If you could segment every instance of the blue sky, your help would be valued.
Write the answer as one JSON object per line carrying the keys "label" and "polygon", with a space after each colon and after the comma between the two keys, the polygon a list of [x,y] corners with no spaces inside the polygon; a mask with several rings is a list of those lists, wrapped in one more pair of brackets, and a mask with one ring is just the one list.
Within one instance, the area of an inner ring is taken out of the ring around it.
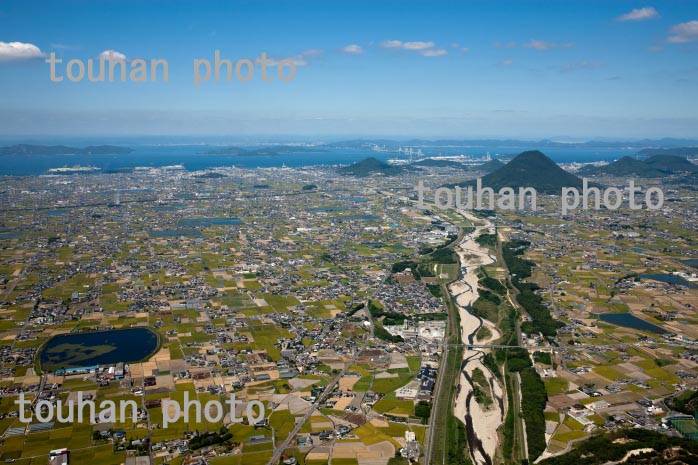
{"label": "blue sky", "polygon": [[[698,30],[698,2],[692,1],[518,1],[392,2],[330,1],[241,2],[104,1],[44,2],[6,1],[0,3],[0,130],[1,134],[96,135],[184,134],[348,136],[367,135],[423,137],[558,137],[585,138],[698,137]],[[64,61],[57,69],[64,76],[66,61],[94,59],[108,49],[124,54],[130,65],[135,58],[168,60],[169,82],[141,83],[51,82],[45,56],[53,52]],[[216,49],[233,61],[245,58],[254,60],[262,51],[275,59],[292,58],[297,65],[295,78],[289,82],[262,82],[258,72],[249,82],[206,82],[194,87],[193,59],[211,59]]]}

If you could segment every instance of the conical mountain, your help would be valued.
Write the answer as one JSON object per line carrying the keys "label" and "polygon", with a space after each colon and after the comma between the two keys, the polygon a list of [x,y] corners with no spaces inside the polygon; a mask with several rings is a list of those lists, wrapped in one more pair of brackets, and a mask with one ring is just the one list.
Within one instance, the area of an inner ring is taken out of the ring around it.
{"label": "conical mountain", "polygon": [[[521,153],[508,163],[495,171],[482,177],[482,185],[497,190],[506,187],[510,187],[516,190],[521,187],[534,187],[538,193],[553,194],[560,194],[562,187],[575,187],[581,190],[582,184],[582,179],[564,170],[549,158],[539,151],[535,150]],[[468,182],[467,185],[474,185],[474,182]]]}

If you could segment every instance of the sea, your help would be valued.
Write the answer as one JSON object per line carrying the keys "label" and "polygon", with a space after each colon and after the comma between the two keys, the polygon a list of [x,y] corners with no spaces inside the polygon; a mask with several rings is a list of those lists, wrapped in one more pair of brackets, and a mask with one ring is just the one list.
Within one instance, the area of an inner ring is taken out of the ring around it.
{"label": "sea", "polygon": [[[383,161],[398,158],[409,159],[405,155],[352,148],[335,148],[320,152],[310,152],[305,149],[294,152],[286,152],[273,156],[227,155],[209,154],[205,152],[222,148],[221,144],[181,144],[135,143],[131,140],[86,141],[61,139],[60,141],[43,141],[34,143],[45,145],[66,145],[72,147],[83,147],[87,145],[117,145],[134,149],[130,154],[108,155],[11,155],[0,156],[0,175],[28,176],[46,174],[49,169],[76,166],[101,168],[101,172],[123,171],[138,167],[158,167],[182,164],[186,170],[195,171],[218,167],[258,168],[271,167],[296,167],[326,165],[347,165],[368,157],[374,157]],[[556,147],[541,150],[557,163],[610,161],[636,153],[637,149]],[[531,146],[502,146],[420,147],[424,156],[438,156],[467,155],[478,158],[489,153],[493,157],[510,159],[522,151],[537,149],[533,142]],[[0,140],[0,145],[10,145],[29,142]],[[252,149],[261,147],[259,145],[228,144]]]}

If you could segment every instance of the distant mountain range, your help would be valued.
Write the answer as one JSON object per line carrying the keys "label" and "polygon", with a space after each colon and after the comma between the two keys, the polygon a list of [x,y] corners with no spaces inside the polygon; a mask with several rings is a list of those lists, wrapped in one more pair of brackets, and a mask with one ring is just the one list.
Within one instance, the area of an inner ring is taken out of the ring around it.
{"label": "distant mountain range", "polygon": [[672,155],[682,157],[691,157],[698,156],[698,147],[677,147],[673,148],[647,148],[639,151],[637,154],[640,157],[648,157],[656,155]]}
{"label": "distant mountain range", "polygon": [[0,156],[15,155],[103,155],[126,154],[133,152],[132,148],[108,145],[92,146],[81,148],[70,147],[62,145],[49,146],[45,145],[39,145],[19,144],[17,145],[0,147]]}
{"label": "distant mountain range", "polygon": [[698,146],[698,140],[686,139],[663,138],[661,139],[646,139],[634,141],[601,141],[597,140],[587,141],[555,141],[544,139],[536,141],[511,139],[446,139],[432,140],[418,139],[402,140],[380,139],[356,139],[333,142],[324,146],[330,148],[367,148],[375,144],[390,149],[396,149],[401,146],[442,147],[527,147],[550,148],[583,148],[630,149],[634,148],[639,149],[662,150],[651,148],[655,147],[664,148]]}
{"label": "distant mountain range", "polygon": [[689,173],[693,173],[698,172],[698,165],[692,163],[684,157],[671,155],[655,155],[645,160],[637,160],[627,156],[607,165],[581,168],[576,174],[584,176],[606,175],[617,176],[633,176],[651,178],[662,177],[670,174]]}
{"label": "distant mountain range", "polygon": [[[520,154],[507,164],[494,160],[475,168],[485,172],[493,170],[482,178],[482,185],[498,190],[504,187],[510,187],[514,189],[521,187],[534,187],[537,192],[549,194],[559,194],[563,187],[575,187],[581,189],[583,181],[578,177],[564,170],[549,158],[539,151],[527,151]],[[393,165],[383,162],[371,157],[338,170],[339,174],[361,177],[377,174],[389,176],[419,170],[413,165],[428,166],[453,167],[457,165],[467,169],[465,165],[456,162],[444,160],[426,160],[409,165]],[[471,180],[456,185],[464,187],[475,185],[476,180]]]}
{"label": "distant mountain range", "polygon": [[374,174],[381,174],[387,176],[397,175],[409,171],[415,171],[419,169],[417,168],[406,165],[393,165],[380,161],[373,157],[369,157],[356,163],[341,168],[337,171],[343,175],[362,177],[365,177]]}
{"label": "distant mountain range", "polygon": [[[575,187],[581,190],[582,180],[578,177],[564,170],[539,150],[522,152],[505,165],[481,178],[483,187],[491,187],[496,191],[505,187],[510,187],[516,190],[521,187],[534,187],[537,192],[547,194],[560,194],[562,187]],[[457,184],[463,187],[475,185],[476,181],[472,180]]]}
{"label": "distant mountain range", "polygon": [[247,149],[237,146],[230,146],[211,150],[204,152],[204,154],[211,155],[226,155],[249,156],[276,156],[287,153],[319,153],[328,151],[326,148],[320,147],[290,146],[280,145],[278,146],[271,146],[252,149]]}

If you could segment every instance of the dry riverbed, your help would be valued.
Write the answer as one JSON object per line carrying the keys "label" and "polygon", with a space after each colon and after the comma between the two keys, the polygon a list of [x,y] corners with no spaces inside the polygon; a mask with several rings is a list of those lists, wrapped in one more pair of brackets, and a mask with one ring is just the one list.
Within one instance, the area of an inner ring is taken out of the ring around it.
{"label": "dry riverbed", "polygon": [[[498,446],[497,430],[504,421],[505,394],[498,380],[483,363],[482,359],[489,349],[470,349],[466,346],[464,350],[458,389],[454,407],[454,415],[465,424],[468,443],[473,463],[481,465],[492,465]],[[487,265],[495,261],[486,248],[479,245],[475,240],[479,235],[494,232],[493,223],[476,217],[466,210],[458,212],[475,224],[475,231],[464,237],[455,250],[459,257],[462,269],[461,277],[449,287],[459,310],[461,329],[461,338],[464,344],[489,344],[500,338],[500,333],[492,322],[476,317],[469,312],[471,306],[478,297],[478,280],[477,271],[480,266]],[[473,372],[478,368],[484,375],[489,388],[488,394],[493,401],[489,406],[480,405],[476,400],[473,387]],[[485,340],[478,340],[476,334],[483,324],[488,327],[490,334]]]}

